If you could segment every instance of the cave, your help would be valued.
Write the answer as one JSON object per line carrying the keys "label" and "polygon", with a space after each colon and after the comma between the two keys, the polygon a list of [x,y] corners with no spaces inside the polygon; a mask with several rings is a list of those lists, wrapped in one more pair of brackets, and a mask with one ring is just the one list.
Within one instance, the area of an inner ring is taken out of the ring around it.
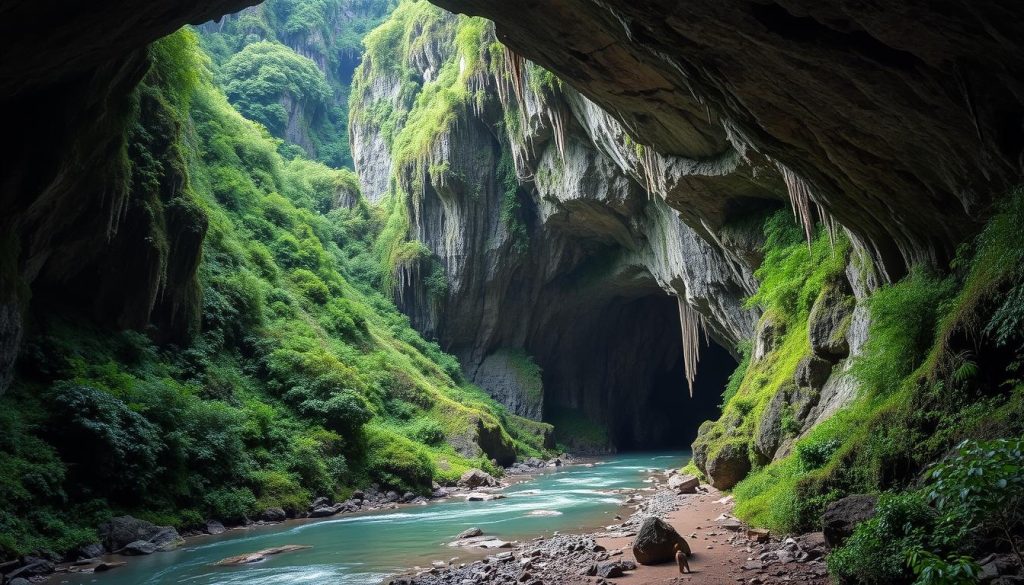
{"label": "cave", "polygon": [[670,449],[688,449],[703,421],[717,418],[723,389],[736,365],[734,357],[706,333],[700,337],[700,360],[691,397],[687,386],[677,298],[656,289],[643,296],[613,297],[600,306],[577,313],[569,311],[557,343],[534,354],[542,368],[545,388],[544,409],[546,419],[575,430],[592,423],[606,432],[607,444],[603,446],[582,444],[588,436],[568,438],[556,429],[556,438],[578,450],[638,451]]}

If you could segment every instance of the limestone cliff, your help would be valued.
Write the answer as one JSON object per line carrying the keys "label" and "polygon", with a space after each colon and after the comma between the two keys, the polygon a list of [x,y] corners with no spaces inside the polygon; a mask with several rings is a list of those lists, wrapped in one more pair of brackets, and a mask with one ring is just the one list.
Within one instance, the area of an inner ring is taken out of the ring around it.
{"label": "limestone cliff", "polygon": [[[579,409],[598,421],[624,429],[621,444],[652,444],[677,431],[668,420],[653,425],[647,421],[659,375],[672,369],[682,355],[679,312],[698,315],[715,342],[731,350],[753,334],[759,313],[741,304],[757,288],[751,272],[757,267],[760,234],[731,220],[777,208],[785,201],[784,187],[764,158],[735,152],[705,160],[660,155],[636,145],[618,122],[586,98],[497,44],[488,25],[477,28],[445,12],[401,7],[389,27],[410,47],[397,66],[371,50],[356,75],[351,123],[352,148],[366,197],[390,209],[401,241],[407,236],[414,244],[386,243],[398,302],[419,330],[438,338],[443,347],[459,356],[468,374],[496,397],[516,401],[515,381],[493,366],[496,357],[511,348],[525,349],[544,370],[545,405]],[[443,108],[435,94],[470,87],[467,102],[451,106],[449,121],[411,150],[432,108]],[[698,211],[689,206],[685,195],[698,189],[719,200]],[[681,373],[672,387],[679,397],[685,396],[685,381]],[[454,38],[474,35],[471,54]],[[685,413],[685,400],[672,406]]]}

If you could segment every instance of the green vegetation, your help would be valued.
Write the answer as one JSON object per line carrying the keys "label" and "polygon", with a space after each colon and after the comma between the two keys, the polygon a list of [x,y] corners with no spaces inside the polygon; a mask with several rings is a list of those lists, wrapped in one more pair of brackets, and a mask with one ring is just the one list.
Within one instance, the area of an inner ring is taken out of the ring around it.
{"label": "green vegetation", "polygon": [[[862,583],[940,583],[971,582],[974,567],[970,559],[1000,535],[1004,542],[1020,531],[1020,518],[1000,516],[995,510],[1019,510],[1019,502],[988,502],[972,481],[996,482],[985,492],[1000,497],[1021,491],[1000,489],[1018,480],[1019,465],[997,463],[1013,456],[1020,442],[966,443],[957,456],[933,469],[924,488],[917,487],[923,470],[964,440],[1015,437],[1024,432],[1024,389],[1019,354],[1022,344],[1020,305],[1012,300],[1022,293],[1024,255],[1014,236],[1024,227],[1024,189],[1012,192],[977,239],[959,250],[950,274],[941,277],[916,268],[901,281],[877,290],[867,302],[871,315],[868,341],[850,371],[860,385],[854,402],[798,439],[787,457],[762,465],[750,440],[767,402],[791,380],[798,360],[808,352],[806,317],[813,300],[838,276],[847,253],[841,240],[832,253],[821,233],[808,247],[781,213],[766,220],[765,261],[758,273],[761,288],[751,299],[783,334],[766,358],[739,368],[727,388],[722,419],[707,424],[695,446],[695,459],[710,457],[726,446],[741,442],[750,450],[753,472],[734,489],[739,517],[783,533],[816,529],[821,512],[832,501],[851,493],[884,493],[877,517],[862,526],[848,544],[833,555],[829,565],[838,577]],[[783,432],[794,433],[783,413]]]}
{"label": "green vegetation", "polygon": [[578,409],[567,407],[556,407],[547,408],[545,416],[555,428],[555,439],[558,450],[562,452],[585,453],[595,453],[604,452],[612,447],[607,429],[595,422]]}
{"label": "green vegetation", "polygon": [[[43,549],[65,550],[96,539],[94,528],[111,515],[124,513],[184,528],[196,526],[206,517],[236,522],[273,506],[302,511],[314,496],[345,497],[352,489],[373,483],[423,493],[433,480],[449,482],[471,466],[494,470],[486,453],[458,452],[449,441],[482,430],[523,456],[545,454],[543,442],[551,427],[512,416],[482,392],[464,382],[457,361],[418,335],[379,288],[381,281],[371,243],[387,225],[360,197],[354,175],[300,157],[285,159],[266,129],[241,117],[214,84],[194,34],[185,29],[152,46],[154,66],[139,89],[140,104],[130,139],[131,197],[141,197],[170,173],[179,178],[171,201],[189,208],[207,230],[197,277],[199,289],[189,302],[200,320],[186,337],[168,343],[156,324],[148,332],[113,331],[57,306],[36,321],[26,339],[16,382],[0,400],[0,557]],[[152,149],[169,143],[181,168],[169,168]],[[168,269],[182,259],[166,254]],[[161,236],[172,243],[178,235],[169,231]]]}
{"label": "green vegetation", "polygon": [[[388,15],[395,3],[390,0],[268,0],[261,4],[200,27],[202,46],[211,55],[218,79],[232,104],[248,118],[264,124],[274,136],[291,142],[279,144],[279,149],[288,159],[301,152],[334,167],[352,167],[348,140],[347,119],[351,77],[362,53],[362,38]],[[288,126],[290,114],[296,114]]]}
{"label": "green vegetation", "polygon": [[875,517],[858,526],[852,537],[829,558],[829,569],[837,578],[871,584],[915,581],[918,585],[976,583],[979,569],[972,558],[993,550],[987,544],[994,542],[1014,552],[1021,560],[1022,541],[1019,534],[1024,515],[1024,439],[982,441],[964,441],[955,453],[929,469],[923,486],[903,493],[888,493],[881,496]]}

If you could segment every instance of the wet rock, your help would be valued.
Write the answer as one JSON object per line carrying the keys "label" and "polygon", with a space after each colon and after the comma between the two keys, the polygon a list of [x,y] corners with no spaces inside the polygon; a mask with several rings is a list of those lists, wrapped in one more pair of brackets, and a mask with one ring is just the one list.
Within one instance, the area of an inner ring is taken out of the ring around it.
{"label": "wet rock", "polygon": [[675,557],[675,545],[679,545],[684,553],[690,555],[690,548],[686,541],[669,525],[659,518],[655,517],[648,517],[642,522],[632,546],[632,551],[638,563],[647,565],[673,561]]}
{"label": "wet rock", "polygon": [[80,547],[76,552],[75,557],[79,559],[92,559],[101,556],[104,552],[104,546],[100,543],[91,543]]}
{"label": "wet rock", "polygon": [[126,562],[112,562],[102,562],[95,566],[93,570],[95,572],[105,572],[117,568],[121,567],[127,564]]}
{"label": "wet rock", "polygon": [[152,542],[156,547],[165,550],[172,548],[183,541],[173,527],[160,527],[146,521],[129,516],[115,517],[100,527],[99,532],[104,545],[108,551],[116,551],[131,543],[138,541]]}
{"label": "wet rock", "polygon": [[877,497],[872,495],[851,495],[829,504],[821,518],[823,538],[828,547],[834,548],[842,544],[853,532],[856,525],[874,516]]}
{"label": "wet rock", "polygon": [[123,547],[115,551],[118,554],[130,556],[148,555],[157,551],[157,546],[154,544],[147,541],[140,540],[129,543]]}
{"label": "wet rock", "polygon": [[284,546],[274,547],[251,553],[229,557],[217,562],[216,566],[232,566],[248,564],[262,561],[270,556],[312,548],[311,546],[303,545],[282,545]]}
{"label": "wet rock", "polygon": [[466,500],[470,502],[483,501],[490,501],[494,500],[503,499],[507,497],[502,494],[490,493],[473,492],[466,495]]}
{"label": "wet rock", "polygon": [[265,509],[260,515],[260,519],[269,522],[279,522],[284,521],[287,517],[286,511],[279,507]]}
{"label": "wet rock", "polygon": [[475,488],[482,487],[496,487],[501,484],[491,475],[479,469],[470,469],[461,476],[457,483],[459,487]]}
{"label": "wet rock", "polygon": [[457,539],[462,539],[480,536],[484,533],[480,528],[476,527],[468,528],[456,536]]}

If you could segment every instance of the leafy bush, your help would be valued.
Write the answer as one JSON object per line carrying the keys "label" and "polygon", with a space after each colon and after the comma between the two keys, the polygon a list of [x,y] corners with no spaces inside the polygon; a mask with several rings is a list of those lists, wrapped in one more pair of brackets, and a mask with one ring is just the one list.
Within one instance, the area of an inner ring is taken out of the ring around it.
{"label": "leafy bush", "polygon": [[78,462],[72,470],[73,481],[81,491],[99,494],[113,493],[129,499],[141,498],[158,475],[158,455],[164,446],[158,427],[117,398],[94,388],[61,382],[53,388],[51,397],[53,418],[62,423],[52,428],[53,440],[63,459]]}
{"label": "leafy bush", "polygon": [[228,488],[212,490],[206,493],[203,499],[208,517],[234,523],[240,523],[257,512],[257,502],[252,492],[246,488]]}
{"label": "leafy bush", "polygon": [[440,423],[435,420],[424,418],[412,427],[409,437],[419,442],[428,445],[435,446],[441,444],[445,441],[445,433],[443,428]]}
{"label": "leafy bush", "polygon": [[843,545],[828,557],[829,572],[844,581],[869,585],[882,585],[911,581],[912,575],[907,564],[907,553],[926,544],[926,534],[932,531],[937,519],[935,512],[915,493],[883,495],[879,500],[874,517],[858,525],[854,533]]}
{"label": "leafy bush", "polygon": [[434,474],[434,465],[428,454],[420,447],[408,439],[385,428],[370,425],[366,427],[366,434],[368,451],[367,468],[373,477],[377,478],[385,485],[396,489],[421,492],[429,488]]}

